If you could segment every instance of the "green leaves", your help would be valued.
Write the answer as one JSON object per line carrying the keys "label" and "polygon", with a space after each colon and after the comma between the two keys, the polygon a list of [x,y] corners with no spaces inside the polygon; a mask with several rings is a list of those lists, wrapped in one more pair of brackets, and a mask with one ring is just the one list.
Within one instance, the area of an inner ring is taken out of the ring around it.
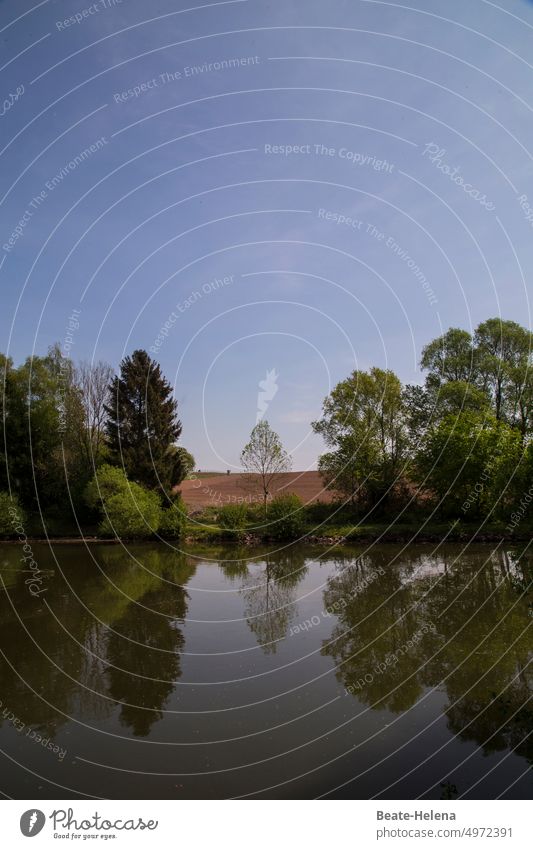
{"label": "green leaves", "polygon": [[399,378],[391,371],[374,368],[370,372],[354,371],[348,379],[338,384],[324,402],[322,419],[312,424],[314,431],[323,437],[327,445],[334,450],[319,457],[319,466],[328,486],[341,492],[354,501],[356,497],[371,504],[383,497],[394,483],[406,460],[408,441],[406,409],[402,397],[402,387]]}
{"label": "green leaves", "polygon": [[159,365],[149,357],[145,350],[136,350],[122,361],[120,376],[116,376],[110,386],[109,401],[105,408],[108,417],[106,427],[108,442],[113,462],[123,466],[130,478],[152,489],[162,489],[166,494],[183,479],[182,458],[177,452],[171,457],[169,450],[181,434],[181,423],[177,418],[177,403],[172,396],[172,388],[162,375]]}

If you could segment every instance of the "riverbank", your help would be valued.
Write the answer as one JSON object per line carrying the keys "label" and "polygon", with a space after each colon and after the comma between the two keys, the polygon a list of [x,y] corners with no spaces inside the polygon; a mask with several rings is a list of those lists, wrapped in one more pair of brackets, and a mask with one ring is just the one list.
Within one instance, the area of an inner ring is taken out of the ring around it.
{"label": "riverbank", "polygon": [[[339,546],[356,543],[427,544],[439,544],[444,542],[467,543],[501,543],[530,542],[533,538],[533,525],[525,522],[510,532],[505,524],[479,524],[448,523],[406,524],[377,523],[352,526],[310,526],[296,539],[284,539],[274,538],[248,530],[234,533],[214,525],[189,524],[180,540],[166,540],[172,544],[183,543],[188,544],[209,543],[245,546],[249,548],[262,547],[266,545],[282,545],[298,542],[313,546]],[[28,542],[48,542],[55,545],[88,544],[95,545],[119,544],[123,542],[149,542],[150,540],[133,538],[121,540],[115,537],[103,537],[92,532],[86,535],[76,535],[71,532],[62,534],[28,536]],[[20,544],[17,538],[0,540],[6,544]]]}

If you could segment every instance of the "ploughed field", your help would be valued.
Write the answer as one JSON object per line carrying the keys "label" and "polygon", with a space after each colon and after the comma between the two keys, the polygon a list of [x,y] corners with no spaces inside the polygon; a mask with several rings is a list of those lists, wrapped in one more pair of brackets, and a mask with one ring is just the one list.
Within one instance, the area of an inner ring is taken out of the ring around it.
{"label": "ploughed field", "polygon": [[[196,479],[184,481],[180,486],[183,499],[189,508],[198,509],[215,504],[237,503],[241,500],[252,502],[262,500],[261,488],[256,476],[248,474],[219,474],[207,475],[201,474]],[[316,501],[329,502],[335,499],[335,492],[325,489],[320,474],[316,471],[282,473],[277,476],[271,489],[272,495],[293,493],[299,496],[305,505]]]}

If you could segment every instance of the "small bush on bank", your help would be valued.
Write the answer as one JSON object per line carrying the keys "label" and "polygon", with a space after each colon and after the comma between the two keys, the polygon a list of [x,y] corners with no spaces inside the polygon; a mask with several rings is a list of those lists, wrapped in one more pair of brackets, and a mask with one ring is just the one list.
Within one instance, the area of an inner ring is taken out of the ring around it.
{"label": "small bush on bank", "polygon": [[147,538],[155,534],[160,526],[163,512],[157,494],[147,490],[139,484],[129,481],[122,470],[105,464],[98,471],[86,490],[86,500],[89,507],[100,512],[102,519],[99,526],[99,532],[105,536],[116,536],[120,538]]}
{"label": "small bush on bank", "polygon": [[268,522],[265,527],[265,536],[272,537],[278,539],[294,539],[300,536],[302,532],[305,518],[303,504],[300,498],[294,494],[287,494],[275,497],[270,503],[268,507]]}
{"label": "small bush on bank", "polygon": [[218,512],[218,523],[228,537],[235,539],[242,537],[247,524],[248,516],[248,510],[246,504],[242,503],[224,505]]}
{"label": "small bush on bank", "polygon": [[26,522],[26,516],[20,505],[16,496],[11,496],[6,492],[0,492],[0,537],[5,538],[9,538],[19,535],[15,528],[25,528]]}

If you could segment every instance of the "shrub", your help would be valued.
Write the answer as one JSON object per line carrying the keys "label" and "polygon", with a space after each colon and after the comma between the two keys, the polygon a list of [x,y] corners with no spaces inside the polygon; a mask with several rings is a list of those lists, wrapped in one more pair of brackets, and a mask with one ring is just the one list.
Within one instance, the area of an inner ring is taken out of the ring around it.
{"label": "shrub", "polygon": [[247,524],[248,514],[248,509],[246,504],[242,503],[224,505],[218,512],[218,522],[221,528],[226,532],[225,535],[230,536],[235,539],[242,537]]}
{"label": "shrub", "polygon": [[26,516],[20,505],[16,496],[11,496],[6,492],[0,492],[0,537],[7,538],[12,537],[17,535],[16,527],[20,527],[24,528],[26,524]]}
{"label": "shrub", "polygon": [[98,470],[86,489],[85,498],[86,502],[91,509],[100,510],[103,502],[111,496],[121,494],[127,490],[128,480],[122,469],[104,463]]}
{"label": "shrub", "polygon": [[279,539],[293,539],[298,537],[302,532],[304,521],[304,511],[301,499],[296,494],[286,494],[275,497],[270,503],[268,509],[268,523],[265,529],[265,535]]}
{"label": "shrub", "polygon": [[129,481],[122,470],[105,464],[98,471],[86,489],[86,500],[91,509],[98,509],[103,516],[99,528],[100,533],[123,538],[146,538],[156,533],[161,523],[162,513],[161,505],[157,494],[147,490],[140,485]]}
{"label": "shrub", "polygon": [[162,510],[159,528],[159,532],[162,537],[169,539],[178,539],[183,535],[185,528],[187,515],[185,506],[179,494],[172,501],[169,507]]}

